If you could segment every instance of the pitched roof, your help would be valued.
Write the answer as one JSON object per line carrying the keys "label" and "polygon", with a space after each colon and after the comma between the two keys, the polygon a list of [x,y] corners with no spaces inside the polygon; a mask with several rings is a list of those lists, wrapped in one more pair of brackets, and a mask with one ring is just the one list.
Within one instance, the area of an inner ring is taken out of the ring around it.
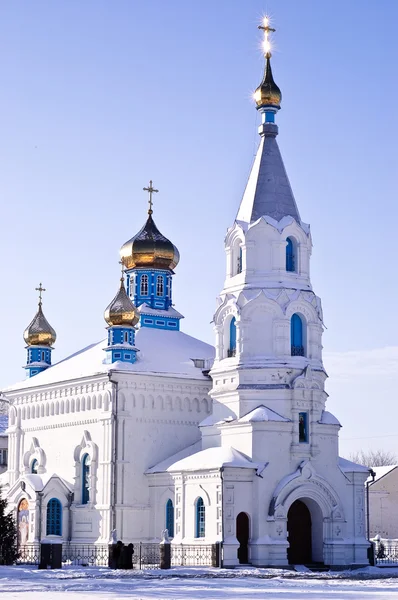
{"label": "pitched roof", "polygon": [[133,364],[118,362],[111,364],[104,364],[105,354],[104,349],[107,344],[106,340],[88,346],[40,373],[32,377],[11,386],[4,390],[6,392],[62,382],[99,374],[104,374],[111,370],[129,371],[138,373],[159,374],[166,376],[199,379],[205,379],[201,368],[196,368],[192,359],[199,358],[210,358],[214,356],[214,348],[208,344],[179,331],[171,331],[142,327],[137,331],[135,344],[139,351],[137,355],[137,361]]}
{"label": "pitched roof", "polygon": [[301,223],[300,216],[275,135],[263,135],[260,143],[238,213],[236,220],[250,223],[265,215],[279,221],[284,217],[290,215],[299,223]]}
{"label": "pitched roof", "polygon": [[283,422],[290,422],[290,419],[286,418],[265,406],[264,405],[260,405],[239,419],[238,418],[238,422],[242,423],[255,422],[274,421]]}
{"label": "pitched roof", "polygon": [[372,469],[375,473],[376,474],[374,479],[374,481],[372,476],[369,476],[367,482],[370,482],[370,484],[376,483],[378,481],[383,477],[391,472],[395,469],[396,469],[398,465],[389,465],[387,466],[372,467]]}
{"label": "pitched roof", "polygon": [[[232,447],[213,447],[193,453],[183,458],[179,458],[183,451],[156,465],[147,471],[147,473],[189,471],[195,471],[213,469],[217,469],[223,467],[228,467],[258,469],[257,463],[253,463],[249,457]],[[194,446],[190,447],[192,453]]]}

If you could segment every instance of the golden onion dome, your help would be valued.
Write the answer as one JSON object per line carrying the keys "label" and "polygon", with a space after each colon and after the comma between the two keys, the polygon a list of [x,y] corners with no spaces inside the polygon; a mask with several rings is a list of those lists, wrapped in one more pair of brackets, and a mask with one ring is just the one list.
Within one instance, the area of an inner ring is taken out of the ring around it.
{"label": "golden onion dome", "polygon": [[109,326],[133,326],[137,324],[139,320],[139,314],[135,306],[127,295],[124,284],[124,279],[121,277],[121,284],[118,292],[112,301],[106,309],[104,313],[104,317]]}
{"label": "golden onion dome", "polygon": [[270,60],[271,55],[268,51],[266,55],[266,65],[263,80],[254,93],[254,97],[257,107],[258,108],[266,106],[272,106],[279,109],[281,104],[282,96],[281,90],[276,84],[273,78]]}
{"label": "golden onion dome", "polygon": [[25,341],[28,346],[46,346],[50,347],[56,342],[56,333],[55,331],[48,322],[43,313],[42,308],[42,303],[40,300],[38,310],[33,320],[24,332],[23,336]]}
{"label": "golden onion dome", "polygon": [[167,269],[172,270],[177,266],[180,257],[177,247],[158,230],[152,217],[152,210],[148,210],[148,218],[143,228],[132,238],[123,245],[120,251],[121,260],[124,266],[127,270],[135,268],[144,268]]}

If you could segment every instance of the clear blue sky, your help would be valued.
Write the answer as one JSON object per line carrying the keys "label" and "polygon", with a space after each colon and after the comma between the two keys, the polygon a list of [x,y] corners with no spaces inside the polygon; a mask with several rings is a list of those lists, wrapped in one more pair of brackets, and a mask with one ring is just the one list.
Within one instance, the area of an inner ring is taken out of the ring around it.
{"label": "clear blue sky", "polygon": [[[41,280],[46,288],[44,312],[58,333],[55,361],[104,336],[103,310],[116,292],[119,278],[118,252],[121,245],[141,228],[146,216],[146,195],[141,191],[151,177],[158,189],[154,215],[158,227],[178,246],[182,259],[176,271],[174,288],[176,308],[184,314],[183,330],[212,343],[213,333],[210,323],[225,272],[223,238],[236,213],[257,144],[257,116],[250,94],[260,81],[263,65],[257,24],[265,11],[271,14],[276,31],[273,61],[274,76],[283,93],[283,105],[278,117],[280,145],[303,220],[311,224],[313,237],[312,278],[315,292],[322,297],[327,329],[323,338],[329,375],[330,408],[346,425],[341,437],[394,432],[398,416],[398,360],[384,350],[389,361],[391,385],[376,373],[371,383],[366,369],[343,384],[339,370],[347,350],[356,353],[357,364],[365,365],[369,351],[397,345],[397,253],[398,127],[397,108],[398,3],[390,0],[276,0],[243,2],[239,0],[164,1],[110,0],[3,0],[0,5],[0,149],[2,330],[0,386],[22,379],[25,354],[22,332],[36,312],[36,287]],[[373,404],[391,413],[386,422],[374,421]]]}

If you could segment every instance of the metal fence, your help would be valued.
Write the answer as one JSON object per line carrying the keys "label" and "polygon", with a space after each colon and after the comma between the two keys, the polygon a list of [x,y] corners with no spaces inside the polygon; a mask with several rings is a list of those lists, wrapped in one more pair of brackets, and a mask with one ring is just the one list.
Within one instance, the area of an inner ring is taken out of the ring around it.
{"label": "metal fence", "polygon": [[160,567],[160,545],[157,543],[143,543],[142,542],[134,544],[133,565],[133,569],[151,569]]}
{"label": "metal fence", "polygon": [[64,543],[62,549],[62,562],[64,565],[83,566],[108,566],[109,553],[109,549],[108,545],[84,544],[74,544]]}
{"label": "metal fence", "polygon": [[378,537],[374,540],[374,550],[375,564],[378,566],[389,566],[398,564],[398,540],[382,539]]}
{"label": "metal fence", "polygon": [[18,546],[18,557],[15,564],[28,565],[38,565],[40,562],[40,544],[27,544],[25,545]]}
{"label": "metal fence", "polygon": [[[65,541],[62,546],[62,565],[81,566],[87,567],[96,566],[108,567],[109,563],[109,546],[102,544],[71,544]],[[219,557],[220,547],[215,544],[175,545],[171,543],[171,566],[219,566]],[[140,542],[134,544],[134,552],[132,557],[133,569],[155,569],[160,568],[160,544]],[[40,565],[41,549],[40,544],[29,544],[18,547],[19,555],[15,564],[26,565]],[[0,565],[2,558],[2,550],[0,545]],[[398,554],[396,561],[398,563]]]}
{"label": "metal fence", "polygon": [[171,566],[211,566],[214,562],[214,546],[201,544],[193,545],[175,545],[171,544]]}

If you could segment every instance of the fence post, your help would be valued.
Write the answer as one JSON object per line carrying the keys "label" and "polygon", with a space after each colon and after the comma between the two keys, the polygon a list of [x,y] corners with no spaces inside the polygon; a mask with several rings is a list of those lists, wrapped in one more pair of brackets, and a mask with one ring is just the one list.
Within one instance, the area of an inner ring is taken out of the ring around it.
{"label": "fence post", "polygon": [[221,543],[219,542],[215,542],[217,543],[212,544],[212,552],[211,561],[212,567],[221,567]]}
{"label": "fence post", "polygon": [[170,541],[168,535],[168,531],[167,529],[162,532],[162,539],[160,543],[160,569],[170,569],[171,565],[171,546]]}

